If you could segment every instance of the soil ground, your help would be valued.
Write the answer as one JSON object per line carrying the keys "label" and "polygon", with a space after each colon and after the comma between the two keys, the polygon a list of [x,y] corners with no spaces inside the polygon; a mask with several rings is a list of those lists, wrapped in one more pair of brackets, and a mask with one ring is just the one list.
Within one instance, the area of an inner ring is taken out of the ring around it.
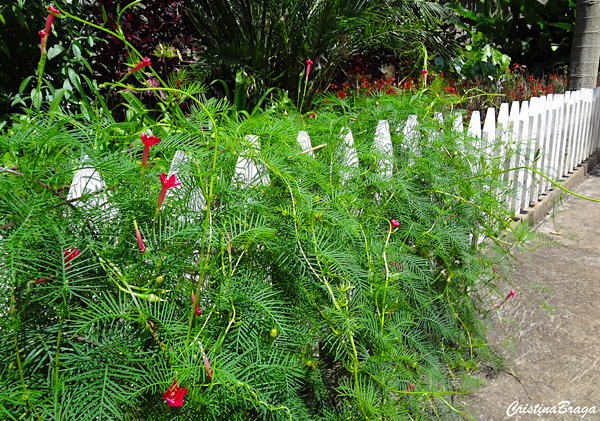
{"label": "soil ground", "polygon": [[[528,420],[566,421],[573,420],[600,420],[600,204],[570,196],[554,209],[538,227],[538,232],[546,234],[560,244],[539,247],[533,252],[521,253],[517,264],[503,290],[515,290],[518,294],[505,302],[494,315],[488,338],[493,347],[505,360],[508,368],[502,371],[482,370],[477,374],[486,380],[484,385],[458,400],[463,405],[464,411],[477,421]],[[575,190],[580,195],[600,199],[600,173],[598,166]],[[532,413],[536,406],[552,411],[540,414]]]}

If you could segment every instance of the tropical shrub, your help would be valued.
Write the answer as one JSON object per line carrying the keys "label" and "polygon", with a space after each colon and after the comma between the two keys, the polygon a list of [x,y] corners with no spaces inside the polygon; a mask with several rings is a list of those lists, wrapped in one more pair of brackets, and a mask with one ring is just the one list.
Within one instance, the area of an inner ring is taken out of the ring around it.
{"label": "tropical shrub", "polygon": [[[441,5],[431,2],[388,1],[372,0],[358,2],[345,0],[335,2],[313,1],[296,1],[285,2],[232,0],[188,1],[188,15],[198,43],[197,57],[193,66],[201,77],[205,77],[207,82],[215,81],[211,89],[220,94],[226,94],[238,109],[251,112],[256,106],[260,106],[273,87],[286,91],[291,99],[298,105],[309,106],[314,91],[323,91],[329,84],[339,64],[351,55],[374,48],[413,49],[416,43],[448,55],[457,48],[452,39],[444,37],[439,22],[446,20],[449,14]],[[304,91],[303,82],[308,73],[306,60],[313,61],[308,90]]]}
{"label": "tropical shrub", "polygon": [[[38,0],[26,1],[11,1],[0,7],[0,60],[4,65],[0,66],[0,121],[6,120],[6,115],[16,112],[21,108],[31,106],[32,101],[39,105],[41,101],[64,101],[64,107],[68,103],[72,111],[79,111],[89,105],[87,97],[93,94],[95,84],[90,79],[92,74],[90,64],[92,54],[97,48],[98,41],[93,32],[71,20],[58,17],[54,18],[46,43],[47,58],[42,72],[45,78],[40,88],[41,95],[36,97],[33,93],[36,88],[36,69],[40,60],[40,37],[37,31],[45,29],[44,24],[49,13],[44,2]],[[80,12],[76,3],[63,5],[64,10],[73,13]]]}
{"label": "tropical shrub", "polygon": [[535,0],[481,0],[471,3],[467,8],[458,3],[449,3],[445,6],[455,11],[461,17],[464,27],[471,36],[483,37],[487,43],[509,57],[515,62],[525,65],[535,77],[548,73],[553,73],[568,64],[575,20],[575,2],[571,0],[552,0],[542,3]]}
{"label": "tropical shrub", "polygon": [[[162,85],[161,80],[174,82],[185,77],[184,69],[191,61],[193,52],[191,43],[192,36],[184,20],[186,9],[183,0],[153,0],[152,2],[111,0],[99,0],[84,8],[90,22],[111,32],[97,30],[96,35],[101,41],[103,47],[96,50],[92,66],[98,84],[117,81],[127,75],[139,57],[148,57],[154,65],[155,75],[144,82],[148,87],[157,87]],[[160,93],[131,91],[148,110],[156,108],[163,98]],[[114,109],[127,102],[122,95],[122,91],[110,91],[110,95],[107,99],[109,106],[117,118],[121,120],[125,106]]]}
{"label": "tropical shrub", "polygon": [[[453,130],[451,118],[444,125],[432,117],[435,106],[429,97],[374,96],[353,105],[331,95],[311,119],[304,120],[285,103],[263,116],[238,121],[224,102],[189,97],[194,104],[188,117],[173,122],[136,118],[121,124],[93,114],[90,120],[58,112],[25,115],[0,135],[0,280],[4,291],[0,351],[3,362],[0,410],[6,419],[94,420],[99,419],[148,420],[174,419],[215,420],[449,419],[458,414],[453,398],[465,388],[466,373],[490,356],[480,318],[489,311],[479,300],[494,288],[499,260],[484,252],[483,235],[493,244],[511,219],[497,196],[503,177],[490,172],[494,160]],[[373,140],[382,119],[390,122],[393,152],[377,152]],[[313,142],[301,149],[297,140],[298,130],[306,130]],[[422,123],[412,131],[403,129],[411,113]],[[355,150],[349,147],[347,129],[352,131]]]}

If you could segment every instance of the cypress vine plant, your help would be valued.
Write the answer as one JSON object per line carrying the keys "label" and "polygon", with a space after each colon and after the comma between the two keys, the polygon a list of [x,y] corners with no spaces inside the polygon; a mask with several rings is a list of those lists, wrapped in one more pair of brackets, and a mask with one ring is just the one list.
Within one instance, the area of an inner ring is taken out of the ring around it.
{"label": "cypress vine plant", "polygon": [[[156,122],[146,119],[124,123],[57,113],[34,113],[17,121],[0,135],[0,281],[5,292],[0,328],[2,361],[0,413],[7,419],[62,420],[152,420],[175,419],[213,420],[448,419],[461,416],[454,403],[469,372],[493,356],[487,348],[481,318],[488,310],[480,299],[494,288],[492,268],[501,259],[481,251],[501,241],[497,235],[510,219],[497,195],[504,177],[491,175],[492,160],[451,129],[431,118],[432,107],[426,98],[381,96],[352,104],[330,97],[312,120],[281,109],[249,119],[233,119],[225,102],[196,100],[188,118]],[[410,113],[419,115],[419,137],[392,130],[393,156],[381,155],[373,146],[377,123],[385,118],[393,129],[404,124]],[[296,140],[300,129],[312,138],[312,149],[304,152]],[[253,180],[239,175],[252,165],[258,171]],[[349,129],[353,136],[354,154],[346,141]],[[482,235],[491,240],[479,245]]]}

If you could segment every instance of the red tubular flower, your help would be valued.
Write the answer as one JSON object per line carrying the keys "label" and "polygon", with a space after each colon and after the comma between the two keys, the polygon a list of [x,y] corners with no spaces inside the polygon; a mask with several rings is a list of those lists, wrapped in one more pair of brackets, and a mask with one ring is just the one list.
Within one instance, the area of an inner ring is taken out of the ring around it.
{"label": "red tubular flower", "polygon": [[51,28],[54,17],[59,15],[61,13],[55,8],[51,6],[47,8],[48,14],[44,30],[37,33],[41,38],[40,46],[41,54],[44,54],[47,39],[50,33]]}
{"label": "red tubular flower", "polygon": [[493,308],[495,308],[499,307],[511,297],[516,295],[516,293],[512,290],[511,289],[509,293],[501,303],[497,303],[493,305]]}
{"label": "red tubular flower", "polygon": [[391,219],[390,222],[390,226],[389,231],[398,227],[399,227],[400,224],[394,219]]}
{"label": "red tubular flower", "polygon": [[69,262],[77,256],[80,252],[81,251],[79,249],[69,248],[63,250],[63,256],[65,264],[65,270],[70,266]]}
{"label": "red tubular flower", "polygon": [[[71,248],[67,248],[63,250],[64,267],[66,272],[70,265],[70,261],[74,259],[80,252],[80,249]],[[55,278],[54,274],[50,276],[33,281],[29,281],[30,284],[38,284]]]}
{"label": "red tubular flower", "polygon": [[195,308],[195,313],[196,311],[197,316],[201,316],[202,314],[201,310],[200,310],[196,300],[195,294],[192,292],[191,296],[192,300],[192,303]]}
{"label": "red tubular flower", "polygon": [[44,31],[47,37],[49,35],[51,27],[54,17],[60,15],[60,11],[55,8],[51,6],[47,8],[48,14]]}
{"label": "red tubular flower", "polygon": [[306,79],[308,79],[312,64],[313,64],[313,61],[309,59],[307,59],[306,62],[307,66]]}
{"label": "red tubular flower", "polygon": [[44,30],[40,30],[38,33],[38,34],[40,37],[40,49],[42,55],[43,53],[44,47],[44,43],[46,36],[46,32],[45,34]]}
{"label": "red tubular flower", "polygon": [[144,133],[140,133],[140,138],[144,146],[142,160],[142,167],[145,168],[146,166],[149,150],[150,146],[158,144],[160,141],[159,137],[153,136],[148,136]]}
{"label": "red tubular flower", "polygon": [[151,62],[149,58],[148,57],[144,57],[141,61],[128,71],[130,72],[128,73],[132,73],[137,71],[145,67],[151,66]]}
{"label": "red tubular flower", "polygon": [[424,85],[426,85],[427,78],[426,74],[427,76],[428,71],[424,69],[420,72],[422,73],[423,81]]}
{"label": "red tubular flower", "polygon": [[144,254],[145,250],[142,237],[137,224],[136,220],[133,221],[136,234],[136,237],[139,249],[142,254],[143,252]]}
{"label": "red tubular flower", "polygon": [[162,188],[158,198],[157,208],[157,212],[159,210],[163,202],[168,189],[179,185],[182,183],[176,183],[175,180],[175,174],[171,175],[172,176],[167,179],[165,173],[162,173],[159,177],[161,181],[162,184]]}
{"label": "red tubular flower", "polygon": [[171,385],[163,395],[163,399],[165,399],[168,407],[181,407],[183,404],[183,400],[182,402],[184,396],[187,391],[188,390],[184,388],[180,388],[176,385],[177,381],[176,378]]}

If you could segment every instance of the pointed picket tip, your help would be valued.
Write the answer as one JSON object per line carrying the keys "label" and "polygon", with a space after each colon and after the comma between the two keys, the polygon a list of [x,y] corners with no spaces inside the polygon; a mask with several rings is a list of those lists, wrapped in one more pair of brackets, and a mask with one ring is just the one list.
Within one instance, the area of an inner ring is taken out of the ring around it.
{"label": "pointed picket tip", "polygon": [[238,183],[241,187],[253,187],[259,185],[265,185],[269,184],[269,177],[266,171],[259,172],[257,165],[251,157],[260,151],[259,138],[254,135],[246,135],[245,138],[247,144],[245,150],[246,156],[239,156],[237,160],[234,176],[234,181]]}
{"label": "pointed picket tip", "polygon": [[467,131],[467,134],[472,137],[479,138],[481,138],[482,133],[481,124],[481,119],[480,112],[478,111],[473,111],[471,117]]}
{"label": "pointed picket tip", "polygon": [[380,161],[377,169],[385,176],[389,178],[393,173],[392,163],[393,149],[389,127],[389,122],[386,120],[379,120],[376,130],[374,141],[374,146],[380,156]]}
{"label": "pointed picket tip", "polygon": [[344,154],[344,163],[347,167],[358,168],[359,162],[354,142],[352,131],[348,128],[342,128],[339,137],[343,137]]}
{"label": "pointed picket tip", "polygon": [[307,131],[299,131],[297,138],[297,142],[298,142],[303,152],[307,152],[305,153],[314,158],[314,153],[312,149],[312,145]]}

